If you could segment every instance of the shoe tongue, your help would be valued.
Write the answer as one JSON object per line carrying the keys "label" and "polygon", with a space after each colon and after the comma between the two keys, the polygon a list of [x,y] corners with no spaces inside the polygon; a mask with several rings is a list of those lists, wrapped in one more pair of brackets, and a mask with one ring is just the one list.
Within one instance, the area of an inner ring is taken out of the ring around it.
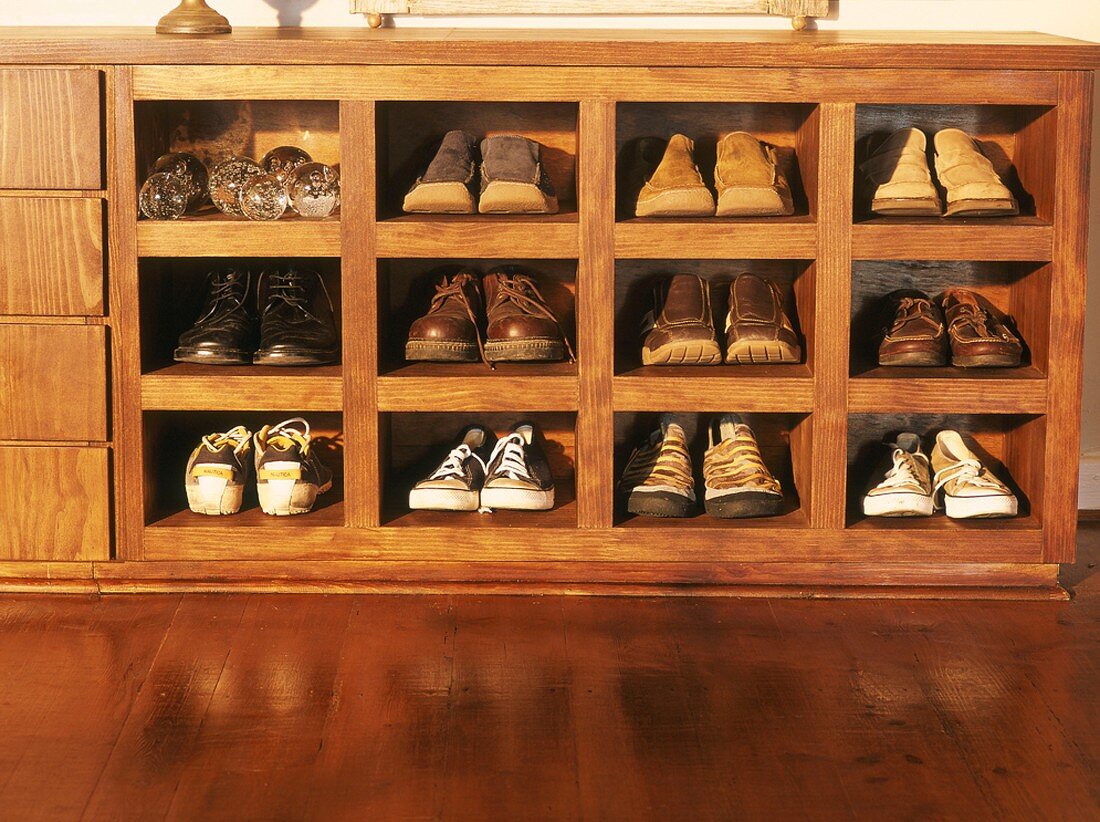
{"label": "shoe tongue", "polygon": [[965,444],[961,436],[958,432],[951,430],[943,430],[937,436],[937,443],[944,454],[954,460],[961,460],[974,459],[975,457]]}
{"label": "shoe tongue", "polygon": [[533,425],[525,424],[515,428],[513,433],[521,437],[525,443],[529,445],[533,442],[534,432]]}
{"label": "shoe tongue", "polygon": [[910,128],[897,131],[890,135],[875,153],[877,154],[886,151],[898,151],[910,149],[922,152],[927,151],[927,138],[923,132],[914,128]]}
{"label": "shoe tongue", "polygon": [[736,438],[738,426],[744,424],[743,418],[738,414],[731,413],[723,415],[718,424],[719,442]]}
{"label": "shoe tongue", "polygon": [[480,428],[472,428],[463,436],[462,444],[466,445],[472,450],[476,450],[485,444],[486,436],[486,432]]}
{"label": "shoe tongue", "polygon": [[934,138],[935,149],[937,154],[949,154],[961,151],[975,150],[975,144],[972,138],[965,132],[959,129],[950,128],[939,131]]}
{"label": "shoe tongue", "polygon": [[900,433],[896,439],[895,447],[910,454],[915,454],[920,450],[921,444],[919,436],[913,433]]}
{"label": "shoe tongue", "polygon": [[962,305],[966,305],[978,308],[980,307],[976,295],[970,291],[962,289],[957,289],[948,291],[946,297]]}

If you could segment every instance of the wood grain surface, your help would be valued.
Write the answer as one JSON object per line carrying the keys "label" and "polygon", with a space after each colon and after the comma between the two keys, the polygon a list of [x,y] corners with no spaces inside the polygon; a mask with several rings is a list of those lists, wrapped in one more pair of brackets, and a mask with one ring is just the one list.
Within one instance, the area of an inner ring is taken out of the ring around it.
{"label": "wood grain surface", "polygon": [[1100,811],[1096,787],[1100,707],[1091,677],[1099,660],[1100,590],[1093,564],[1100,558],[1100,533],[1094,524],[1083,529],[1082,563],[1066,570],[1077,597],[1069,603],[871,601],[823,602],[709,598],[624,599],[563,597],[202,595],[71,597],[5,596],[0,602],[0,658],[12,659],[0,708],[0,803],[16,817],[115,819],[140,814],[176,818],[212,817],[244,807],[257,818],[331,819],[417,817],[460,820],[499,816],[537,820],[605,818],[873,818],[919,811],[932,818],[1021,819],[1094,818]]}

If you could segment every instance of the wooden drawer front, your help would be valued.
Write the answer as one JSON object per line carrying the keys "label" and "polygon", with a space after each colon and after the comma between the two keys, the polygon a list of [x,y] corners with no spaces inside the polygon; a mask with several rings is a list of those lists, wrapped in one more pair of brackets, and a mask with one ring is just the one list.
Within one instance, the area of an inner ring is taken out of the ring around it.
{"label": "wooden drawer front", "polygon": [[17,315],[102,315],[104,306],[103,253],[104,202],[97,198],[26,198],[0,197],[0,285],[0,314]]}
{"label": "wooden drawer front", "polygon": [[27,189],[100,189],[102,185],[102,148],[100,72],[86,69],[30,69],[26,70],[0,70],[0,179],[0,188]]}
{"label": "wooden drawer front", "polygon": [[0,439],[33,440],[103,441],[107,438],[106,397],[106,335],[104,326],[26,325],[0,325]]}
{"label": "wooden drawer front", "polygon": [[0,447],[0,473],[11,492],[0,526],[0,560],[107,560],[110,554],[108,453],[106,448],[58,447],[6,447]]}

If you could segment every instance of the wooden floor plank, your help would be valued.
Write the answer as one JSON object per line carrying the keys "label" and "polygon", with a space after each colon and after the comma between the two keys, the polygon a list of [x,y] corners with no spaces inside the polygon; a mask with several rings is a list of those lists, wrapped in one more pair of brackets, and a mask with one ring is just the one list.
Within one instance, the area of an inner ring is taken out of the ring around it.
{"label": "wooden floor plank", "polygon": [[0,817],[22,820],[78,818],[92,792],[177,607],[180,596],[140,596],[133,601],[77,596],[42,597],[18,595],[3,597],[0,606],[0,664],[4,683],[0,692]]}
{"label": "wooden floor plank", "polygon": [[1076,595],[1069,603],[744,600],[715,598],[219,595],[81,597],[20,595],[0,596],[0,818],[37,819],[499,819],[1094,819],[1100,812],[1100,523],[1082,525],[1080,561],[1063,576]]}

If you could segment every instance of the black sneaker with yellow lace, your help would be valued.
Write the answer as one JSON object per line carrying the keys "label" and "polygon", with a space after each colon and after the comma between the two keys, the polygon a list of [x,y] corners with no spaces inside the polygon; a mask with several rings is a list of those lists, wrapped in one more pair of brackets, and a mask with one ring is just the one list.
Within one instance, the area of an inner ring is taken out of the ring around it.
{"label": "black sneaker with yellow lace", "polygon": [[264,426],[254,436],[255,458],[258,496],[263,513],[279,516],[302,514],[312,511],[317,496],[331,490],[333,474],[320,460],[313,446],[313,439],[308,422],[301,418],[292,418],[271,426]]}
{"label": "black sneaker with yellow lace", "polygon": [[708,514],[718,518],[738,518],[774,516],[780,513],[783,505],[783,495],[780,483],[771,473],[764,462],[754,434],[738,414],[726,414],[711,422],[708,431],[708,449],[704,456],[703,471],[705,483],[705,507]]}

